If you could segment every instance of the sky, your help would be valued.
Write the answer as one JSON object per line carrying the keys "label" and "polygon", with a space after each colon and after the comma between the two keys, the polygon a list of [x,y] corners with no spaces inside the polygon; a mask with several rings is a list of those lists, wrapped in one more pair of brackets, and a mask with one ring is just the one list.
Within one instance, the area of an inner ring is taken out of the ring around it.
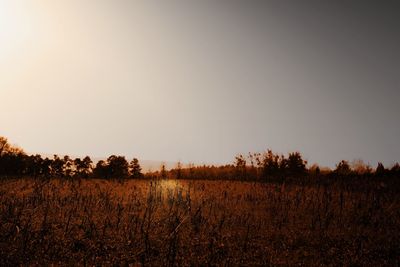
{"label": "sky", "polygon": [[101,157],[116,154],[141,159],[216,164],[232,163],[238,153],[261,152],[268,149],[285,154],[292,151],[300,151],[308,162],[333,167],[341,160],[361,159],[375,167],[379,160],[388,166],[400,160],[400,50],[400,9],[396,1],[206,1],[50,0],[0,0],[0,134],[29,153],[60,154]]}

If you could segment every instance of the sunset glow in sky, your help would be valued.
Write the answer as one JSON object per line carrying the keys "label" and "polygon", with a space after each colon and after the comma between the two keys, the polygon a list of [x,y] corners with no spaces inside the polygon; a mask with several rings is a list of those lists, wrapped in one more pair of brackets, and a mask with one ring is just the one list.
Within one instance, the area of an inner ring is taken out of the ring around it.
{"label": "sunset glow in sky", "polygon": [[378,160],[388,165],[400,160],[400,52],[399,9],[395,2],[357,3],[323,3],[319,1],[199,1],[58,0],[0,0],[0,134],[30,153],[89,155],[96,157],[118,154],[145,159],[219,164],[232,162],[235,154],[262,151],[269,148],[279,153],[299,150],[309,162],[333,167],[340,159],[361,159],[375,166]]}

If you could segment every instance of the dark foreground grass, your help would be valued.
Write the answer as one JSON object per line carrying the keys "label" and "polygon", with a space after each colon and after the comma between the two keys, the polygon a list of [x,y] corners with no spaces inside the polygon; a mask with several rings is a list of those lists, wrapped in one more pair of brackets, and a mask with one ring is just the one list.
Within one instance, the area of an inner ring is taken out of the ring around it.
{"label": "dark foreground grass", "polygon": [[33,265],[124,265],[136,266],[145,265],[156,266],[243,265],[247,266],[290,265],[341,265],[398,266],[400,259],[400,198],[397,192],[381,187],[374,187],[361,192],[344,190],[334,185],[324,186],[297,186],[221,181],[129,181],[125,182],[97,180],[67,181],[56,179],[45,181],[36,181],[31,179],[0,181],[0,266]]}

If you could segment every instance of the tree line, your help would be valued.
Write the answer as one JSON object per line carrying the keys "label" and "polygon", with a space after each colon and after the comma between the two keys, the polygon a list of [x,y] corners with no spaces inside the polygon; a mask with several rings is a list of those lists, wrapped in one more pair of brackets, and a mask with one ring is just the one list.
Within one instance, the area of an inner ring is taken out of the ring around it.
{"label": "tree line", "polygon": [[270,150],[260,153],[250,153],[247,155],[237,155],[234,160],[233,164],[218,166],[207,166],[209,165],[197,166],[190,164],[184,169],[179,162],[176,167],[168,172],[162,170],[146,174],[155,177],[185,179],[231,180],[252,181],[290,183],[300,183],[300,184],[317,182],[342,181],[344,182],[357,181],[361,182],[370,179],[378,180],[395,178],[400,181],[400,165],[397,163],[390,168],[385,168],[383,164],[379,163],[375,169],[359,160],[351,163],[345,160],[341,160],[333,170],[328,168],[320,168],[316,163],[307,168],[307,161],[303,159],[301,153],[297,152],[289,153],[287,156],[275,153]]}
{"label": "tree line", "polygon": [[5,137],[0,137],[0,177],[14,177],[27,176],[36,178],[41,177],[47,178],[51,177],[70,178],[91,178],[95,177],[100,178],[139,178],[143,177],[140,164],[137,158],[133,158],[129,163],[124,156],[120,156],[112,155],[105,160],[101,160],[94,164],[91,158],[87,156],[82,159],[77,157],[73,159],[67,155],[62,157],[55,155],[51,158],[44,158],[40,155],[28,155],[21,149],[11,145]]}
{"label": "tree line", "polygon": [[303,183],[312,179],[316,180],[343,179],[371,178],[376,177],[384,178],[400,176],[400,166],[398,162],[389,169],[381,163],[374,169],[360,161],[351,164],[347,161],[343,160],[339,162],[334,170],[322,169],[315,164],[307,168],[307,163],[299,152],[292,152],[287,155],[277,154],[269,150],[262,153],[250,153],[246,155],[236,155],[233,164],[218,166],[207,165],[197,166],[190,164],[185,167],[179,162],[174,169],[168,170],[162,164],[160,170],[143,174],[138,158],[133,158],[129,163],[124,156],[112,155],[105,160],[100,160],[95,165],[89,156],[73,159],[66,155],[62,157],[55,155],[51,158],[44,158],[40,155],[28,155],[21,149],[11,145],[5,137],[0,137],[0,177],[16,177],[27,176],[36,178],[40,177],[85,178],[123,179],[132,178],[191,179],[230,180],[276,182],[299,182]]}

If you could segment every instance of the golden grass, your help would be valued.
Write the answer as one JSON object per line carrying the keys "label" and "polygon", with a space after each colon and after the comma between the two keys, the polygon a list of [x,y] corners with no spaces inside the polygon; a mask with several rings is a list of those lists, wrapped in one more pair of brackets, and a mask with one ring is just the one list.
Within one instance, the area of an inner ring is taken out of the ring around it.
{"label": "golden grass", "polygon": [[400,258],[399,247],[400,203],[399,194],[379,188],[372,188],[362,192],[346,191],[334,185],[322,187],[266,184],[246,182],[169,180],[159,181],[133,180],[125,181],[89,180],[69,181],[58,179],[43,181],[25,179],[0,181],[0,265],[45,265],[49,264],[64,265],[162,265],[176,266],[185,265],[246,265],[251,266],[264,265],[398,265]]}

